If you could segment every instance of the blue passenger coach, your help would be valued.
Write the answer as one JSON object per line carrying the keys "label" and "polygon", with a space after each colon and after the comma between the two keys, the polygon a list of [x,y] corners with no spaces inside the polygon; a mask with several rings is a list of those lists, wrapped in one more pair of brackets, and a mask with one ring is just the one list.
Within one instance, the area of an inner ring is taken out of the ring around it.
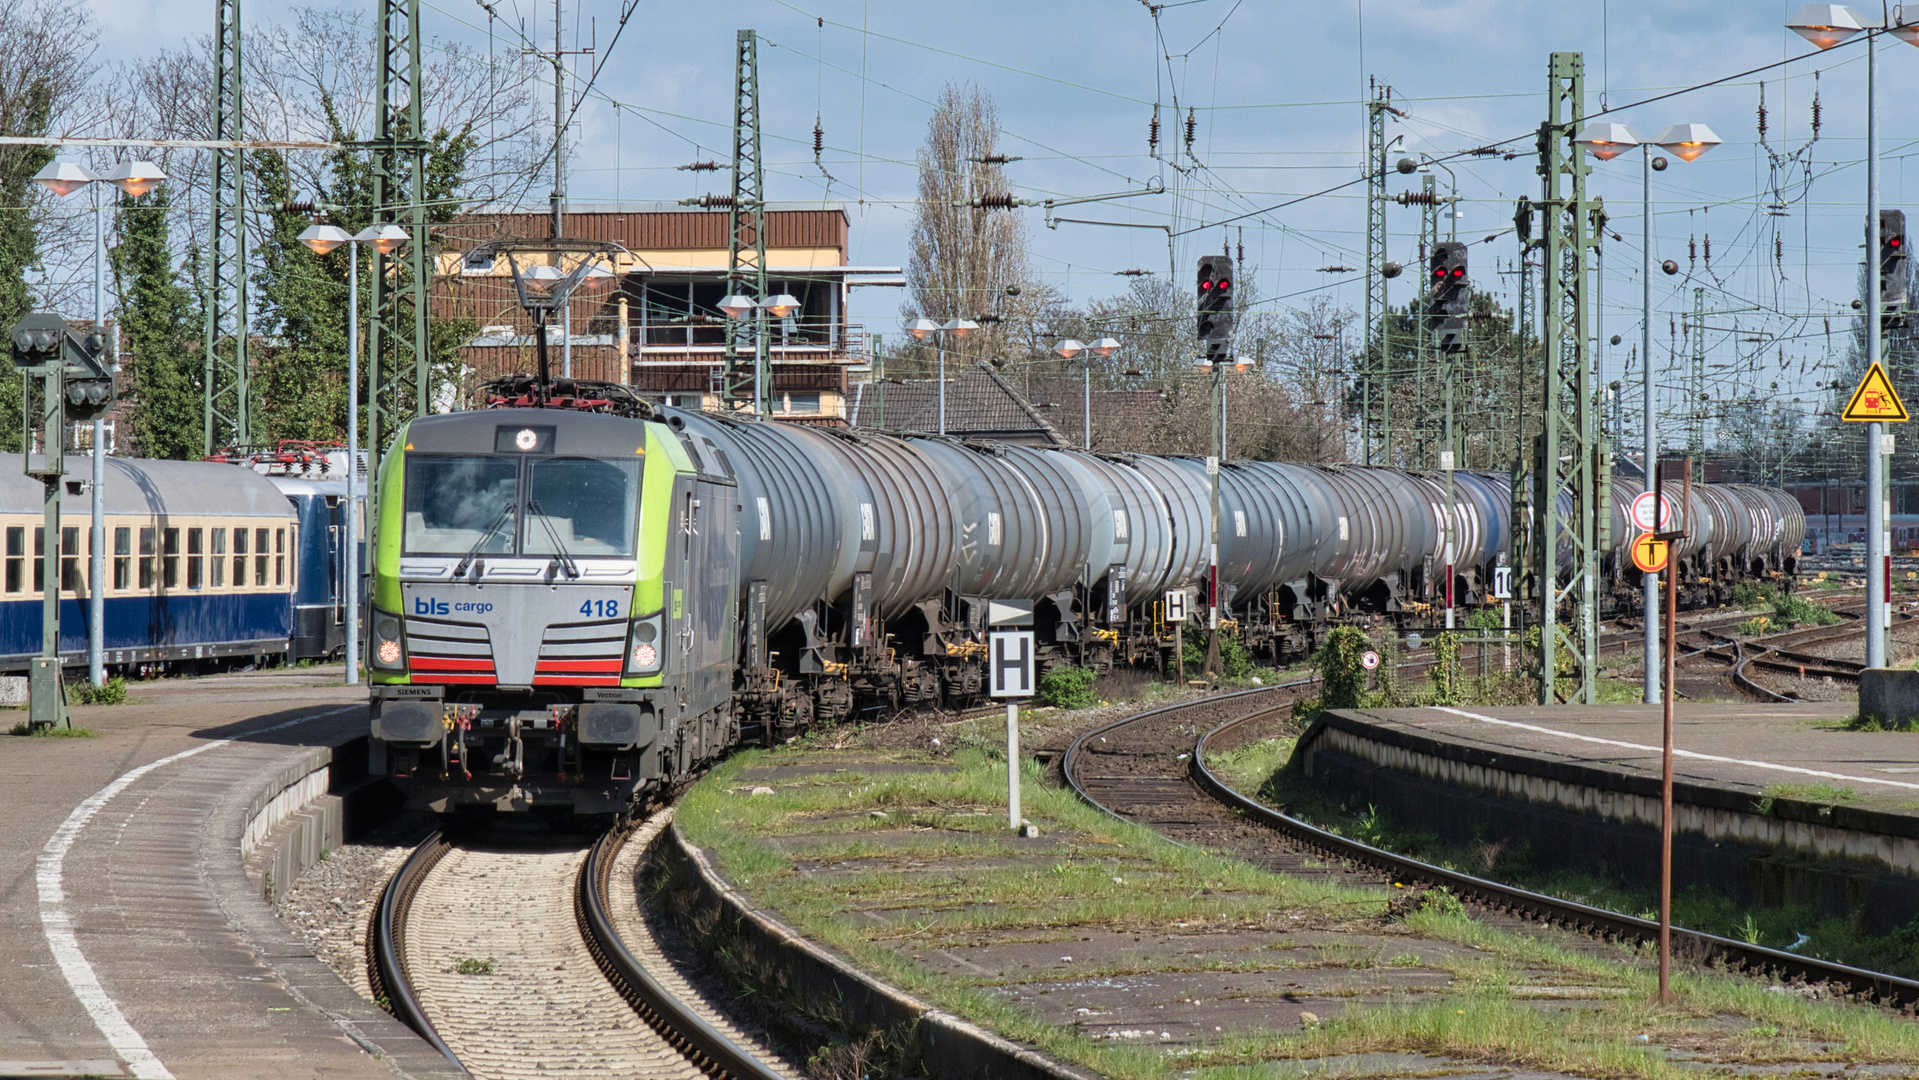
{"label": "blue passenger coach", "polygon": [[[294,637],[294,597],[300,582],[301,525],[288,498],[269,478],[228,464],[109,457],[105,475],[105,662],[119,668],[218,658],[252,657],[257,662],[288,656]],[[41,484],[23,473],[20,454],[0,455],[0,670],[22,670],[41,647],[44,545]],[[88,618],[91,499],[85,480],[85,458],[69,458],[79,475],[69,474],[62,497],[61,650],[68,666],[85,664]]]}

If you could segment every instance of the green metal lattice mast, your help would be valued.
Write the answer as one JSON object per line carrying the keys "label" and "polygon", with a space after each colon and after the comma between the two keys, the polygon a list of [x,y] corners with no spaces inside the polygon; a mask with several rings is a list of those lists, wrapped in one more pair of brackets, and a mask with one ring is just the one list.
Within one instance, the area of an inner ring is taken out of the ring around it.
{"label": "green metal lattice mast", "polygon": [[[215,150],[210,175],[211,237],[206,288],[203,354],[203,452],[210,454],[220,447],[251,442],[248,355],[247,240],[245,226],[245,151],[230,148]],[[213,116],[215,138],[237,142],[244,138],[241,0],[215,0]]]}
{"label": "green metal lattice mast", "polygon": [[372,253],[372,314],[367,353],[369,496],[377,473],[383,419],[387,429],[396,430],[408,417],[426,412],[430,363],[428,340],[429,241],[424,189],[426,168],[421,83],[419,0],[380,0],[376,129],[372,143],[374,224],[399,224],[409,236],[406,246],[393,254]]}
{"label": "green metal lattice mast", "polygon": [[[1601,203],[1587,194],[1586,177],[1591,169],[1572,140],[1583,122],[1583,55],[1575,52],[1555,52],[1550,57],[1549,117],[1538,133],[1542,195],[1530,205],[1542,222],[1543,274],[1542,306],[1544,359],[1543,431],[1534,473],[1535,556],[1541,629],[1540,699],[1543,705],[1556,702],[1558,610],[1563,600],[1570,600],[1571,622],[1567,632],[1578,663],[1576,700],[1595,704],[1598,630],[1596,592],[1609,514],[1599,476],[1604,447],[1597,430],[1589,322],[1589,263]],[[1570,551],[1572,576],[1563,589],[1558,585],[1558,552]],[[1570,495],[1570,512],[1562,516],[1558,495]]]}
{"label": "green metal lattice mast", "polygon": [[1361,452],[1364,465],[1374,465],[1375,400],[1382,416],[1387,448],[1384,460],[1390,462],[1390,374],[1386,374],[1383,386],[1374,385],[1391,364],[1383,327],[1388,316],[1386,279],[1383,270],[1386,259],[1386,161],[1385,116],[1390,106],[1391,87],[1376,87],[1374,98],[1368,102],[1368,138],[1366,283],[1364,321],[1366,337],[1361,346],[1362,366]]}
{"label": "green metal lattice mast", "polygon": [[[728,295],[747,295],[758,304],[767,298],[764,216],[764,180],[761,155],[760,106],[756,31],[742,28],[737,37],[733,150],[733,184],[729,216]],[[749,332],[746,318],[727,319],[722,384],[722,408],[730,411],[749,401],[756,416],[766,416],[771,404],[767,391],[768,345],[765,311],[756,306],[752,314],[753,358],[750,371],[743,361],[742,337]]]}

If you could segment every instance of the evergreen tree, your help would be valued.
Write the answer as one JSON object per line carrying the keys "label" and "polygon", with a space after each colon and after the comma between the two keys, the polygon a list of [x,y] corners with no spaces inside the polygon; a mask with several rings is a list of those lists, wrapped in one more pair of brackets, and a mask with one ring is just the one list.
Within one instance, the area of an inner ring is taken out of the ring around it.
{"label": "evergreen tree", "polygon": [[170,192],[164,184],[144,197],[120,197],[115,244],[108,254],[119,298],[119,341],[128,378],[123,390],[129,445],[138,456],[183,459],[198,458],[203,446],[203,379],[198,292],[183,285],[171,250],[169,235]]}

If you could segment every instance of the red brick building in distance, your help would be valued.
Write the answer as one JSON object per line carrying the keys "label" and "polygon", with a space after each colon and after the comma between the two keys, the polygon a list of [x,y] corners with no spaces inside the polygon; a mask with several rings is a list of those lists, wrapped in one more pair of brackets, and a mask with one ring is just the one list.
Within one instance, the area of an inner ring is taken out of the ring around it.
{"label": "red brick building in distance", "polygon": [[[554,374],[625,383],[652,399],[681,407],[718,409],[727,316],[716,307],[726,290],[729,213],[666,203],[571,204],[562,221],[568,239],[615,242],[625,248],[612,279],[586,280],[573,295],[567,326],[548,326],[548,349]],[[900,268],[848,266],[849,218],[837,203],[769,203],[766,211],[768,295],[790,294],[801,303],[793,317],[770,320],[770,408],[776,418],[838,426],[848,423],[852,391],[870,372],[869,340],[863,327],[847,319],[848,290],[861,285],[903,285]],[[553,218],[543,210],[465,215],[443,229],[433,300],[435,317],[471,319],[479,331],[463,349],[461,383],[469,392],[489,378],[536,370],[535,343],[504,258],[476,270],[465,265],[465,253],[482,242],[549,238]]]}

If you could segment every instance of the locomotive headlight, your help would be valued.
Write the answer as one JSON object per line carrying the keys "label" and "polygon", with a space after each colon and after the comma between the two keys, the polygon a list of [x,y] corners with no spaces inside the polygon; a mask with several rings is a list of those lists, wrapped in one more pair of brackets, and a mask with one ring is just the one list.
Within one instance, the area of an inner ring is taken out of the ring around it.
{"label": "locomotive headlight", "polygon": [[627,675],[645,675],[657,673],[660,669],[662,662],[660,647],[663,612],[634,622],[630,628],[626,667]]}
{"label": "locomotive headlight", "polygon": [[371,646],[369,659],[374,669],[401,670],[406,666],[401,621],[397,615],[375,608],[371,621]]}

